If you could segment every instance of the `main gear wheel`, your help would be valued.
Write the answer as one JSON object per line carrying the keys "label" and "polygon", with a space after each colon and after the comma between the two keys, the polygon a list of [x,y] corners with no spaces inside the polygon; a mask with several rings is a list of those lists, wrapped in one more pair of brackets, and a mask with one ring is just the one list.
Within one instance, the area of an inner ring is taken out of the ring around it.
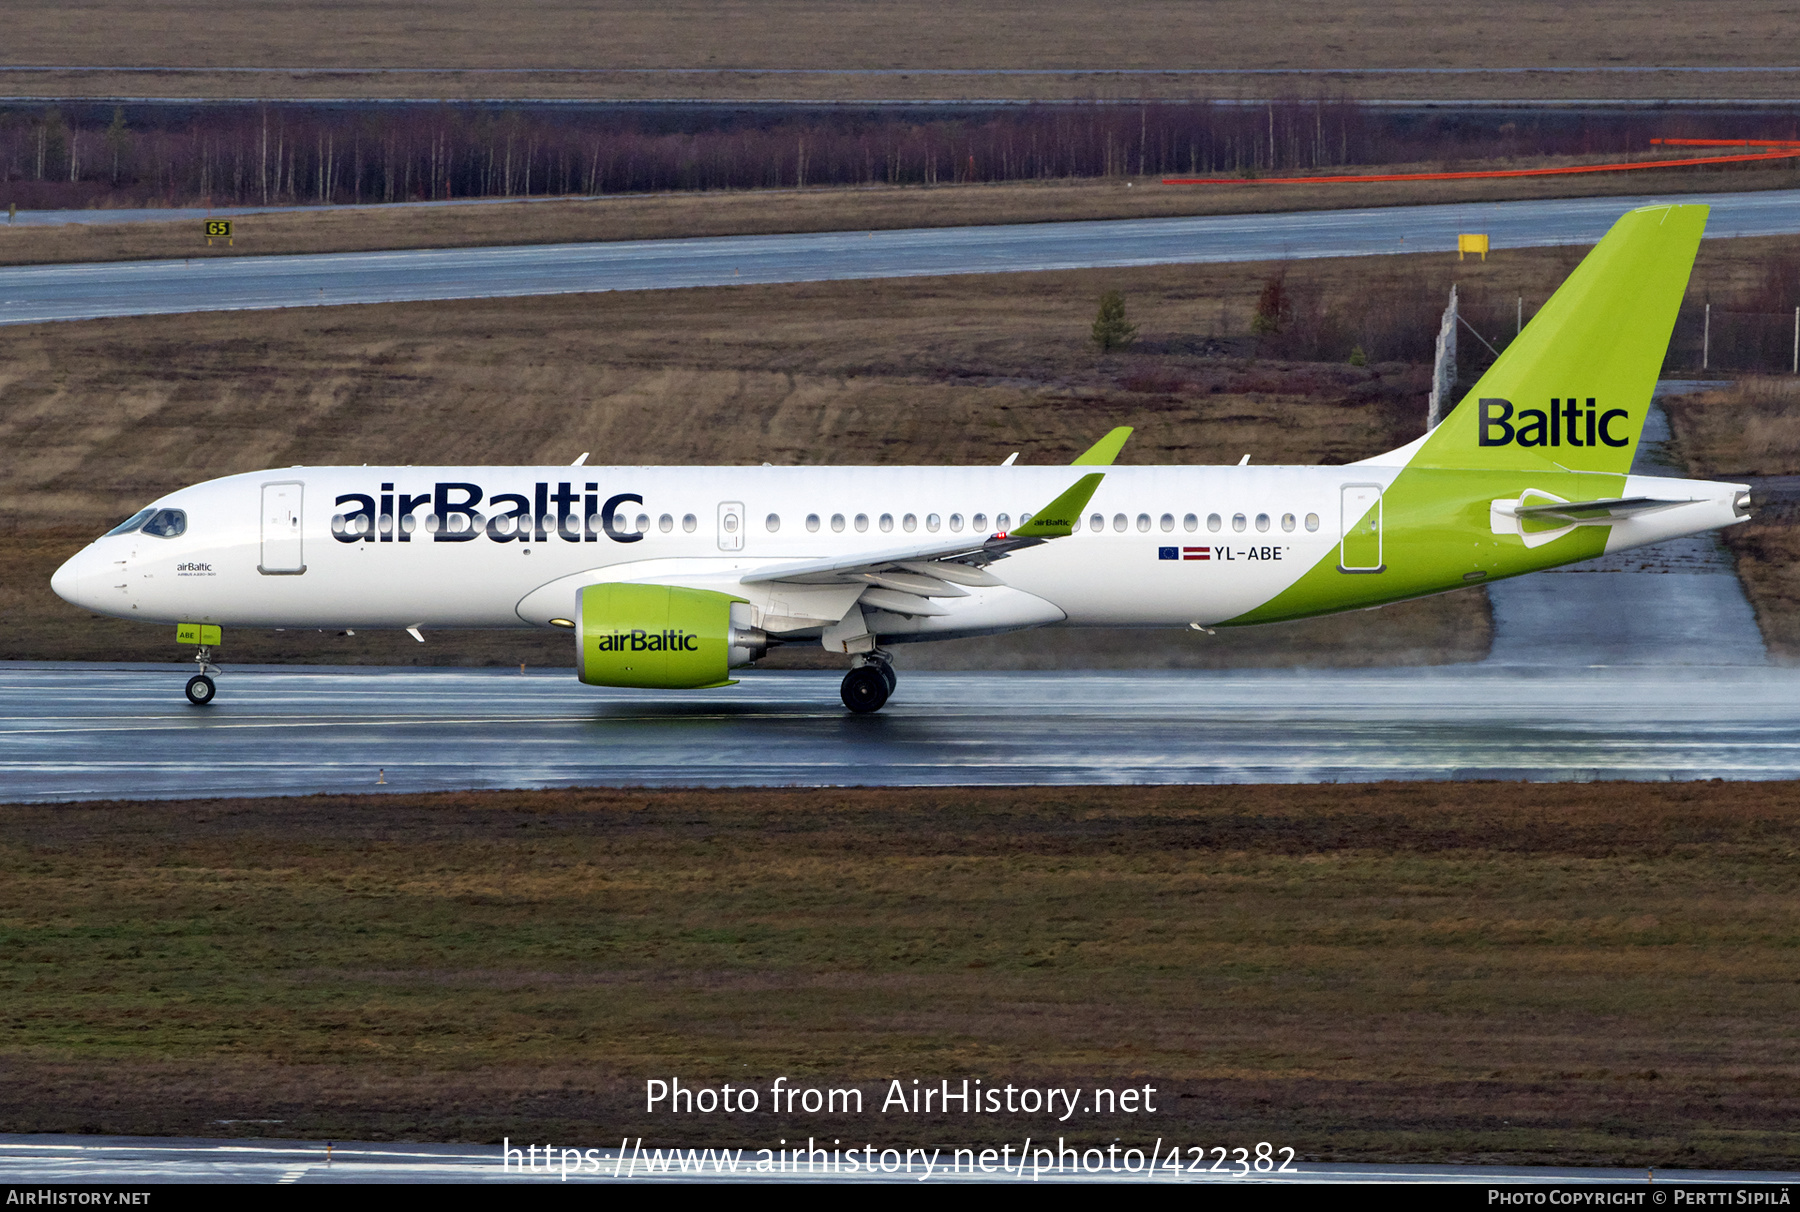
{"label": "main gear wheel", "polygon": [[852,669],[846,674],[840,689],[841,698],[848,710],[860,714],[872,713],[879,710],[890,697],[895,681],[892,671],[882,662],[869,662]]}

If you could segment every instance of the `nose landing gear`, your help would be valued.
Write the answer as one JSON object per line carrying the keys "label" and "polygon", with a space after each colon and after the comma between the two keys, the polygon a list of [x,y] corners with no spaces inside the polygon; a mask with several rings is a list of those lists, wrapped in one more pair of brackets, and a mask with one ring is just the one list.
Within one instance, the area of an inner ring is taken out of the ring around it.
{"label": "nose landing gear", "polygon": [[217,688],[212,676],[222,672],[212,661],[213,650],[211,646],[200,646],[194,658],[201,668],[201,672],[189,679],[185,688],[185,693],[189,702],[196,706],[209,706],[216,695]]}
{"label": "nose landing gear", "polygon": [[876,652],[856,657],[840,688],[841,698],[848,710],[860,714],[873,713],[881,708],[891,695],[898,681],[886,653]]}

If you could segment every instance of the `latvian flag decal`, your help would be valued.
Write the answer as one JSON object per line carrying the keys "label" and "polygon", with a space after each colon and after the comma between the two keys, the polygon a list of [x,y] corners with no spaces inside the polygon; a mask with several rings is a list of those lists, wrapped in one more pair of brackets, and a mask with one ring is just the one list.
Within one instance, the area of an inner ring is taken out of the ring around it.
{"label": "latvian flag decal", "polygon": [[1159,560],[1209,560],[1211,556],[1211,549],[1207,547],[1159,547]]}

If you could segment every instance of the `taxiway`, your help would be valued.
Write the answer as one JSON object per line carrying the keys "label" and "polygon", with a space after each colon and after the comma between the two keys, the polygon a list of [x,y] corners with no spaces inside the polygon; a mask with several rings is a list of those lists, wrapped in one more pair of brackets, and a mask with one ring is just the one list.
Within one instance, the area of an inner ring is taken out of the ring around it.
{"label": "taxiway", "polygon": [[[1453,250],[1458,232],[1487,232],[1495,249],[1592,244],[1628,209],[1659,200],[1644,196],[1174,218],[355,253],[47,265],[0,269],[0,325],[137,315],[711,286],[1371,255]],[[1679,196],[1671,201],[1710,205],[1709,238],[1800,233],[1800,190]]]}

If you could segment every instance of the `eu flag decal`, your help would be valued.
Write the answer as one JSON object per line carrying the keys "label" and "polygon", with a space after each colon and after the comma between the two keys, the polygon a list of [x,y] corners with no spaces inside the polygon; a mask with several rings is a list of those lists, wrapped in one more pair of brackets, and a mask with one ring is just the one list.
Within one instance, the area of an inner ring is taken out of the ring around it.
{"label": "eu flag decal", "polygon": [[1158,556],[1159,560],[1177,560],[1181,557],[1178,547],[1159,547],[1158,552]]}

